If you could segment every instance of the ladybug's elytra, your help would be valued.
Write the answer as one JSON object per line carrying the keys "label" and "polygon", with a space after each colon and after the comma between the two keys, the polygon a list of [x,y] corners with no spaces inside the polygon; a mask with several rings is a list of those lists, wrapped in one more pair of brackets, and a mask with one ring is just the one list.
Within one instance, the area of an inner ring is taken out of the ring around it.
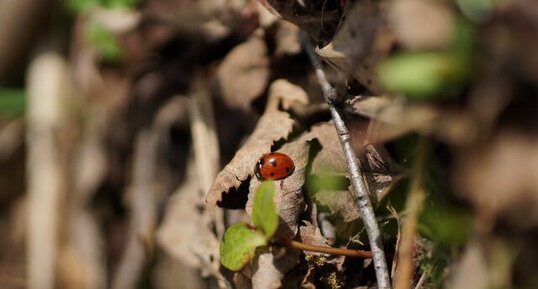
{"label": "ladybug's elytra", "polygon": [[275,152],[263,155],[257,162],[255,168],[255,174],[259,179],[264,180],[279,180],[287,177],[292,174],[295,168],[293,160],[286,154]]}

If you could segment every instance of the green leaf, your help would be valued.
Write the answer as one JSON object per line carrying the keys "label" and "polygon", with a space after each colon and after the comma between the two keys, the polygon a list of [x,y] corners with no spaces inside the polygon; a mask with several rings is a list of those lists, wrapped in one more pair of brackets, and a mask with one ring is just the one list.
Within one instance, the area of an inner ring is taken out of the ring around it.
{"label": "green leaf", "polygon": [[140,0],[70,0],[66,2],[67,8],[71,11],[80,13],[99,7],[113,9],[127,9],[134,8],[139,1]]}
{"label": "green leaf", "polygon": [[457,22],[454,28],[454,32],[451,50],[450,51],[458,54],[460,57],[468,59],[471,63],[473,56],[473,52],[475,51],[476,41],[475,39],[476,37],[475,27],[467,21],[461,20]]}
{"label": "green leaf", "polygon": [[256,248],[267,245],[266,237],[260,232],[254,229],[249,229],[245,223],[237,223],[228,228],[223,237],[220,244],[220,252],[221,262],[223,266],[233,271],[237,271],[244,267],[255,255]]}
{"label": "green leaf", "polygon": [[422,235],[438,243],[453,246],[462,245],[471,237],[472,227],[471,217],[469,213],[456,207],[446,206],[442,207],[439,205],[427,203],[421,215],[419,230]]}
{"label": "green leaf", "polygon": [[464,19],[459,19],[454,27],[451,44],[446,50],[440,51],[431,51],[405,52],[397,54],[382,62],[378,68],[380,81],[385,88],[390,91],[404,94],[409,98],[415,100],[429,100],[450,97],[456,95],[468,80],[472,72],[473,62],[473,55],[476,43],[475,38],[475,30],[474,26]]}
{"label": "green leaf", "polygon": [[337,191],[348,190],[349,184],[349,180],[344,176],[338,174],[328,169],[322,169],[314,175],[310,175],[307,177],[306,184],[307,191],[311,194],[314,194],[320,191]]}
{"label": "green leaf", "polygon": [[25,91],[21,89],[17,89],[0,87],[0,117],[5,117],[9,118],[14,117],[20,117],[24,115],[25,108],[26,104]]}
{"label": "green leaf", "polygon": [[66,2],[65,3],[65,4],[70,11],[75,12],[79,12],[86,11],[101,5],[101,1],[99,0],[70,0]]}
{"label": "green leaf", "polygon": [[277,213],[276,208],[274,201],[275,189],[273,181],[264,181],[259,186],[255,193],[253,204],[252,215],[252,221],[256,228],[260,229],[265,235],[268,239],[272,237],[276,231],[278,227],[279,218]]}
{"label": "green leaf", "polygon": [[106,2],[106,7],[118,9],[123,9],[134,8],[139,1],[137,0],[109,0],[104,2]]}
{"label": "green leaf", "polygon": [[98,53],[105,61],[113,63],[120,61],[123,55],[123,50],[119,45],[117,40],[114,34],[108,30],[102,25],[98,23],[93,23],[89,26],[89,30],[87,32],[90,43],[94,46]]}
{"label": "green leaf", "polygon": [[494,0],[456,0],[457,4],[465,16],[469,18],[478,22],[482,22],[488,18],[494,9],[502,1]]}
{"label": "green leaf", "polygon": [[457,53],[443,52],[412,52],[410,53],[402,53],[392,57],[382,63],[379,68],[379,74],[381,82],[387,90],[404,94],[411,99],[420,100],[426,100],[446,96],[448,93],[461,86],[468,77],[469,73],[469,66],[468,59]]}

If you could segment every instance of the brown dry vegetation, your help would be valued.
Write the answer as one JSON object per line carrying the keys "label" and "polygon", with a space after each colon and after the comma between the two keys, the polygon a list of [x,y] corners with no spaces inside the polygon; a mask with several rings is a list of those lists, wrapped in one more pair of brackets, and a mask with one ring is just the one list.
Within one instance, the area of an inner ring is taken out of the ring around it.
{"label": "brown dry vegetation", "polygon": [[377,288],[372,260],[301,251],[275,244],[262,248],[243,269],[235,273],[220,265],[219,243],[227,227],[251,220],[253,196],[260,182],[253,174],[257,158],[273,150],[288,154],[295,162],[294,174],[277,182],[275,202],[281,222],[276,235],[311,245],[368,250],[368,240],[350,183],[348,168],[322,89],[300,41],[299,30],[307,34],[330,82],[338,91],[337,107],[342,110],[378,220],[393,288],[479,288],[538,288],[538,60],[538,5],[532,0],[63,0],[0,1],[0,288],[50,289],[55,288],[194,288]]}

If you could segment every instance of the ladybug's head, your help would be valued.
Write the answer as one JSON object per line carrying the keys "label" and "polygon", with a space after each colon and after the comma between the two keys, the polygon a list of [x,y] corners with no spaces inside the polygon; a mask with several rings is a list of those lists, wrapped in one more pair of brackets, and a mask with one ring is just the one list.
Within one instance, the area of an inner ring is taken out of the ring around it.
{"label": "ladybug's head", "polygon": [[261,173],[261,168],[264,163],[264,162],[263,158],[258,160],[255,166],[255,174],[258,179],[262,180],[264,179]]}

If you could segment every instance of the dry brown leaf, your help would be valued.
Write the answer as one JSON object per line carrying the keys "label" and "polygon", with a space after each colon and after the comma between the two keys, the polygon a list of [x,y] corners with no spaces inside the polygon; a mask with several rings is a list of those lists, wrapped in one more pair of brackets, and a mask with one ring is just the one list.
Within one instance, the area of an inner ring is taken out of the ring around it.
{"label": "dry brown leaf", "polygon": [[351,75],[363,85],[376,95],[381,91],[375,70],[378,59],[387,53],[391,45],[392,41],[385,33],[382,33],[382,24],[379,5],[380,1],[360,1],[347,9],[344,23],[331,42],[323,47],[316,49],[316,53],[346,75]]}
{"label": "dry brown leaf", "polygon": [[206,200],[208,204],[229,208],[235,208],[242,207],[244,202],[239,201],[240,205],[233,200],[237,198],[245,200],[247,196],[233,196],[234,191],[240,186],[242,182],[253,176],[254,168],[256,162],[262,155],[271,151],[271,147],[275,141],[286,137],[292,131],[292,127],[294,122],[287,113],[277,111],[273,111],[265,114],[261,117],[256,128],[245,144],[236,154],[230,162],[217,176],[208,193]]}
{"label": "dry brown leaf", "polygon": [[237,192],[237,190],[242,183],[253,176],[255,163],[262,155],[271,151],[271,148],[275,141],[286,138],[292,131],[295,122],[288,113],[277,110],[279,100],[274,97],[270,96],[268,102],[266,111],[259,120],[255,129],[241,149],[238,150],[232,159],[217,176],[208,193],[206,199],[207,205],[216,205],[227,208],[242,208],[246,202],[247,196]]}
{"label": "dry brown leaf", "polygon": [[[288,238],[292,238],[297,234],[299,217],[305,211],[305,203],[302,190],[305,180],[305,172],[309,157],[311,138],[310,134],[304,134],[302,137],[292,142],[285,144],[278,152],[286,154],[292,158],[295,164],[295,170],[291,175],[284,179],[276,181],[276,188],[275,201],[278,214],[280,218],[280,225],[277,234]],[[250,184],[250,190],[246,207],[247,213],[251,216],[253,197],[256,190],[261,182],[256,178],[252,178]]]}
{"label": "dry brown leaf", "polygon": [[317,138],[322,148],[316,155],[312,161],[311,168],[311,174],[317,174],[329,171],[339,175],[347,174],[347,166],[337,132],[332,122],[323,122],[325,123],[313,126],[310,133]]}
{"label": "dry brown leaf", "polygon": [[237,46],[231,51],[227,55],[220,65],[217,72],[218,79],[224,101],[228,105],[233,108],[237,108],[246,111],[250,110],[251,103],[263,93],[266,88],[269,77],[269,61],[267,53],[267,48],[264,40],[262,31],[259,30],[251,36],[249,40]]}
{"label": "dry brown leaf", "polygon": [[283,109],[287,111],[294,105],[301,105],[306,106],[309,102],[309,98],[306,92],[300,87],[284,79],[276,79],[271,85],[269,89],[269,99],[278,100],[280,101]]}
{"label": "dry brown leaf", "polygon": [[310,245],[325,246],[329,247],[329,243],[330,243],[321,233],[320,229],[311,223],[307,221],[303,221],[303,225],[299,227],[299,235],[300,241],[306,244]]}

